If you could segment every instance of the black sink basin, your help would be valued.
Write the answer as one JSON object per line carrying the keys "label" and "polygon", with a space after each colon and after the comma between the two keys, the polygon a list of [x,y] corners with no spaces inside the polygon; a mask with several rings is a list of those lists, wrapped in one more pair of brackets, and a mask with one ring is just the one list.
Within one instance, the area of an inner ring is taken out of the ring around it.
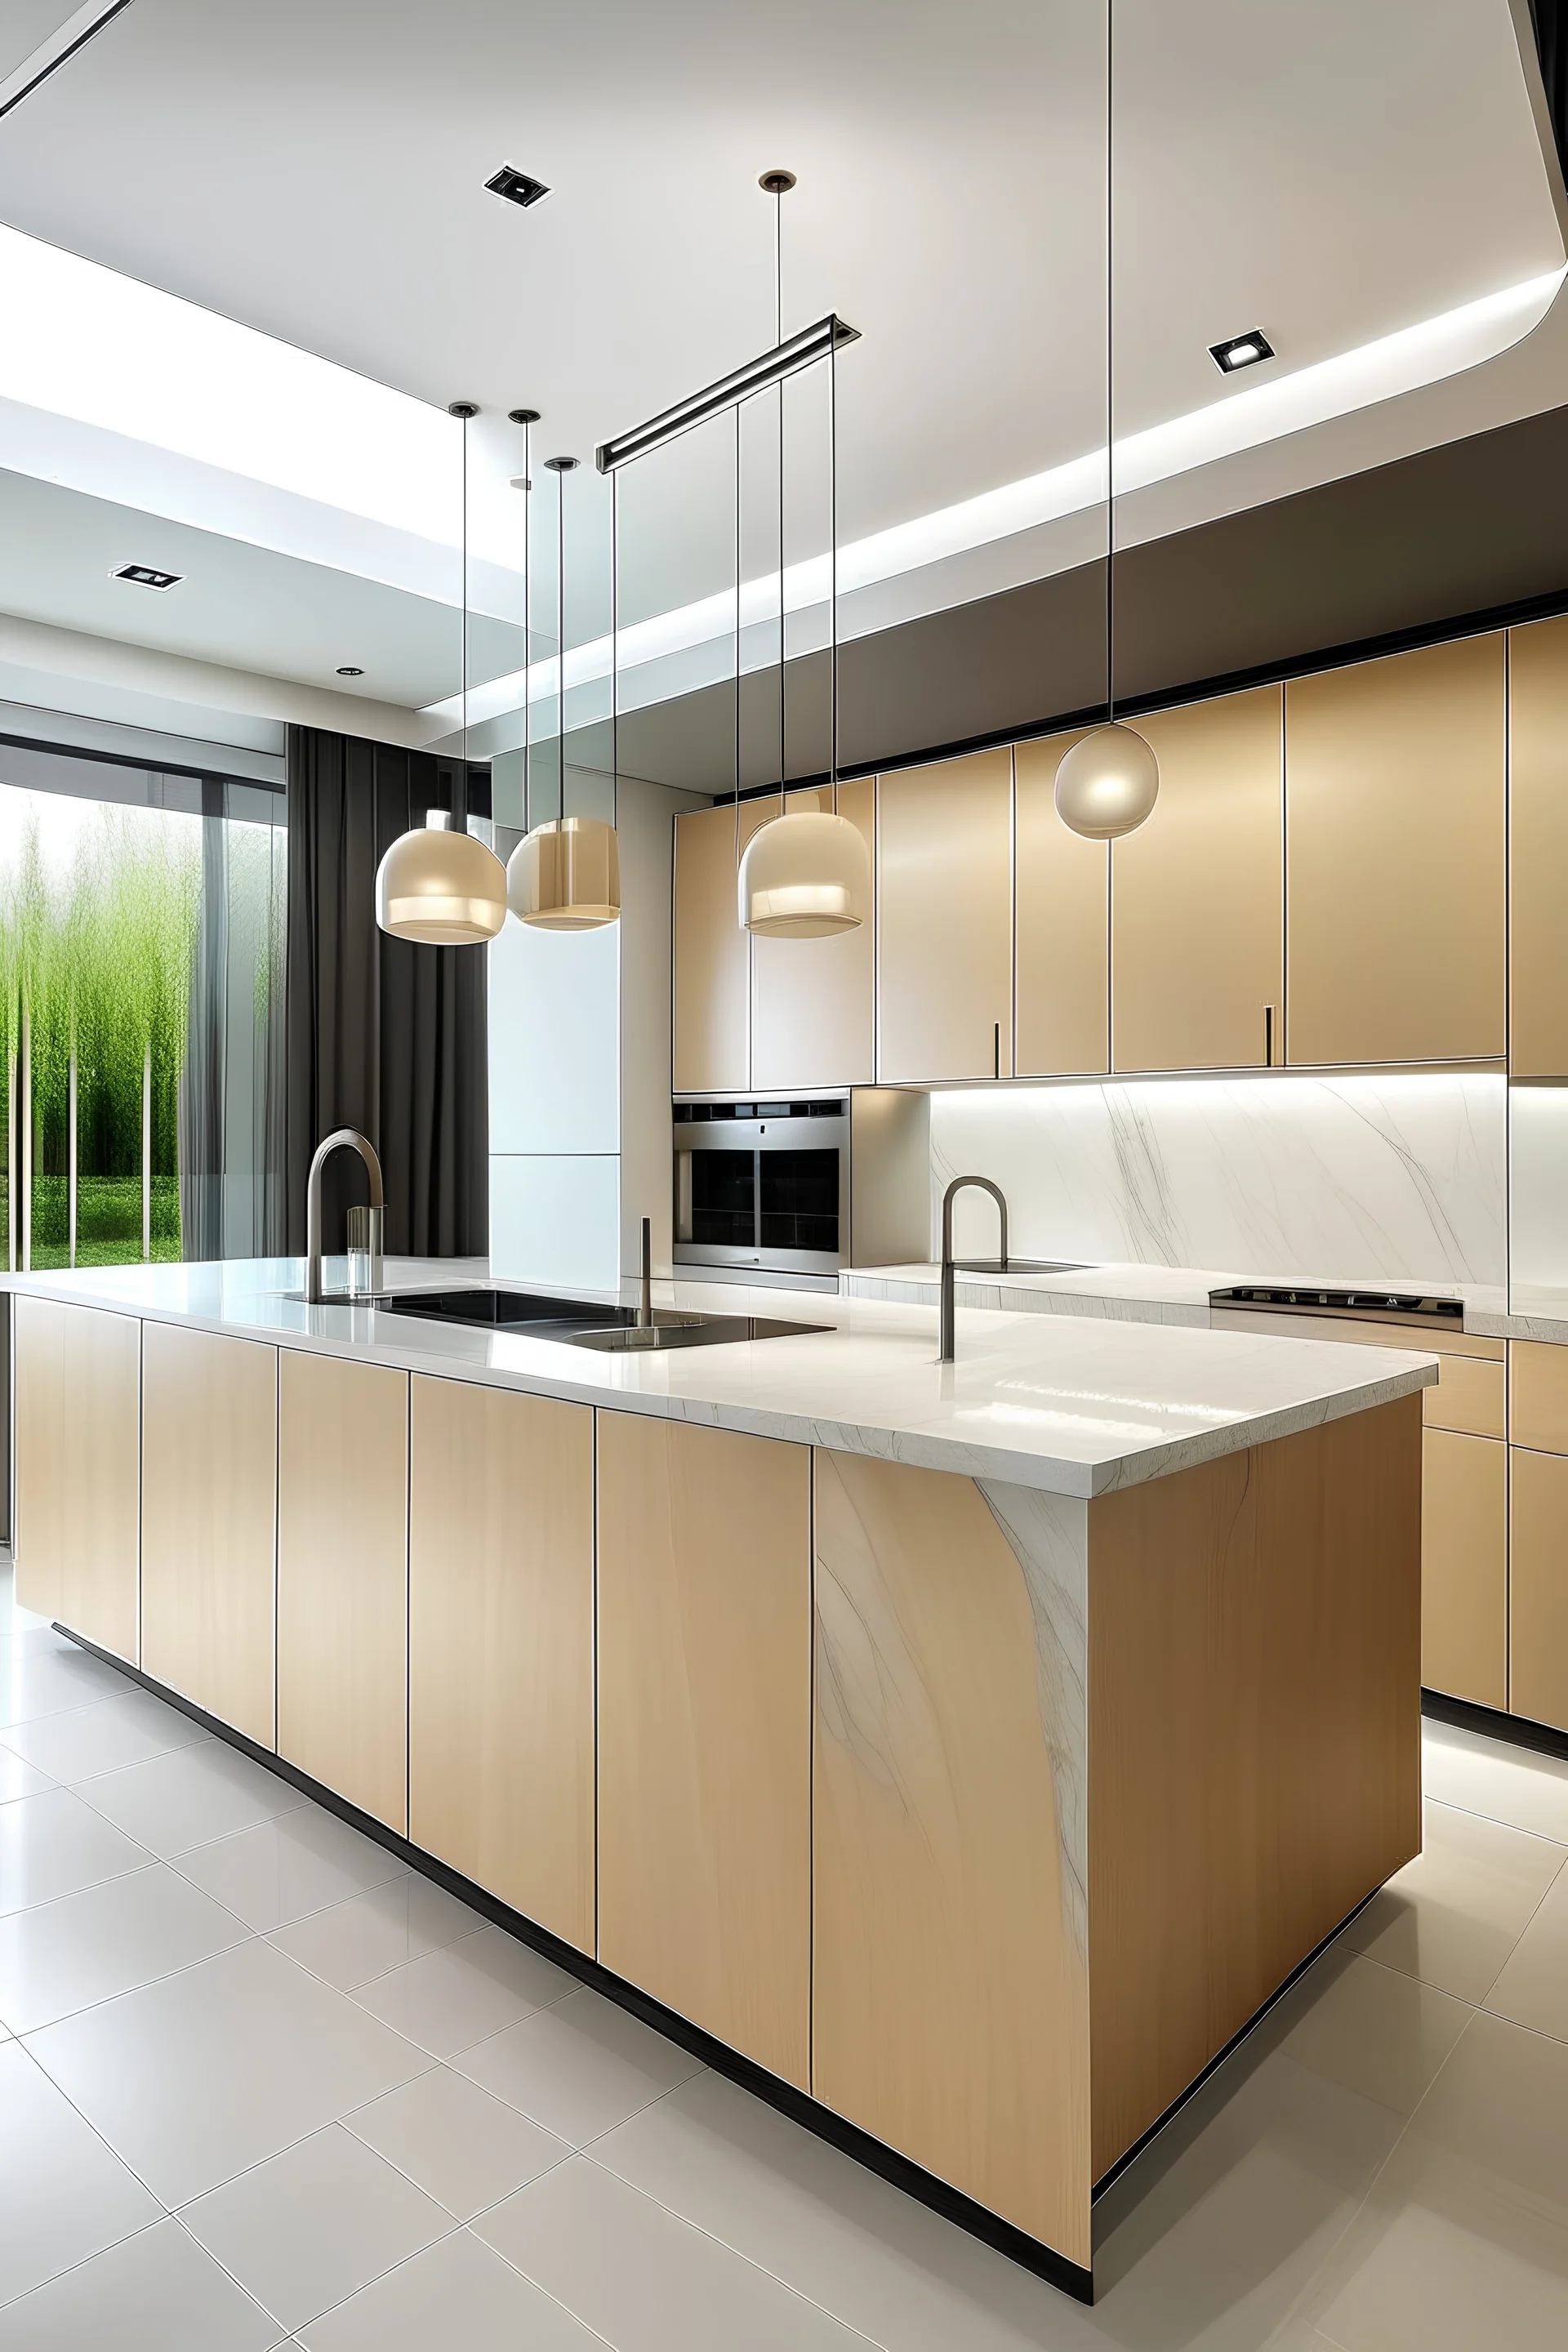
{"label": "black sink basin", "polygon": [[617,1352],[722,1344],[796,1334],[832,1328],[763,1318],[713,1316],[655,1308],[653,1326],[638,1328],[635,1308],[502,1289],[468,1288],[448,1291],[426,1290],[381,1297],[374,1303],[383,1311],[421,1318],[503,1330],[572,1345]]}

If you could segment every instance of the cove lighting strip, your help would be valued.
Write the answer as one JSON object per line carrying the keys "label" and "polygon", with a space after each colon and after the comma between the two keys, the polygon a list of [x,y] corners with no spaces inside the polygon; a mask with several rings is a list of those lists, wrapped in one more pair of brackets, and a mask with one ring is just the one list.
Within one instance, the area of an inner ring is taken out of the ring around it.
{"label": "cove lighting strip", "polygon": [[[1115,477],[1119,497],[1410,391],[1498,355],[1540,323],[1568,275],[1565,266],[1312,365],[1256,383],[1241,382],[1204,407],[1116,441]],[[1076,459],[840,546],[837,561],[839,597],[1101,505],[1107,493],[1104,445]],[[734,635],[736,594],[731,588],[621,630],[622,670]],[[474,725],[554,698],[559,687],[554,656],[468,690],[468,720]],[[784,594],[785,614],[802,613],[827,602],[831,557],[826,552],[786,567]],[[565,687],[589,685],[611,675],[613,641],[605,635],[567,652]],[[741,628],[778,616],[777,572],[741,585]],[[422,716],[458,723],[459,697],[428,705]]]}

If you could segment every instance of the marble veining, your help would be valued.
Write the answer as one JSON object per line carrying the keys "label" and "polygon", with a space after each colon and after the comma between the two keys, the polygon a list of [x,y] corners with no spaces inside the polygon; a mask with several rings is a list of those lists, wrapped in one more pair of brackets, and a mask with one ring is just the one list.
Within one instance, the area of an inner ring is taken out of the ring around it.
{"label": "marble veining", "polygon": [[[958,1362],[936,1361],[934,1313],[929,1307],[769,1289],[766,1307],[819,1328],[793,1338],[643,1355],[602,1355],[502,1329],[449,1325],[336,1303],[309,1307],[298,1295],[299,1260],[106,1268],[0,1279],[8,1288],[403,1369],[799,1443],[1087,1498],[1407,1394],[1436,1378],[1431,1357],[1242,1331],[1201,1330],[1086,1316],[960,1311]],[[681,1285],[682,1297],[734,1313],[744,1291]],[[426,1264],[421,1278],[442,1285],[448,1270]]]}
{"label": "marble veining", "polygon": [[1005,1538],[1022,1570],[1035,1624],[1037,1680],[1041,1728],[1051,1763],[1060,1853],[1062,1897],[1069,1935],[1088,1963],[1088,1509],[1081,1502],[1028,1488],[977,1480],[978,1490]]}
{"label": "marble veining", "polygon": [[[983,1172],[1001,1184],[1008,1198],[1013,1247],[1018,1255],[1235,1269],[1232,1276],[1459,1286],[1479,1307],[1503,1307],[1507,1261],[1507,1088],[1500,1074],[1304,1076],[1285,1073],[1246,1079],[1194,1078],[938,1092],[931,1098],[933,1210],[952,1174]],[[988,1205],[961,1197],[954,1223],[960,1248],[977,1255],[995,1249]]]}

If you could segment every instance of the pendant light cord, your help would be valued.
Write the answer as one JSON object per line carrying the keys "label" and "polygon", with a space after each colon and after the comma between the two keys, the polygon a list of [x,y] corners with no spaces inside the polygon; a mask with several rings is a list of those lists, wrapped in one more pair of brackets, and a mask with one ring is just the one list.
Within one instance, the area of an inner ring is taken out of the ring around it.
{"label": "pendant light cord", "polygon": [[523,577],[524,593],[524,738],[523,799],[522,811],[524,834],[531,830],[531,680],[532,656],[531,576],[531,507],[532,478],[531,424],[524,424],[524,485]]}
{"label": "pendant light cord", "polygon": [[618,474],[611,473],[611,670],[612,831],[616,830],[618,817]]}
{"label": "pendant light cord", "polygon": [[[778,545],[780,607],[778,624],[780,667],[779,698],[779,724],[780,814],[784,813],[786,769],[785,524],[784,436],[784,383],[781,380],[778,388]],[[783,342],[782,318],[782,201],[785,188],[782,181],[774,189],[775,218],[774,288],[775,300],[775,348]]]}
{"label": "pendant light cord", "polygon": [[829,595],[830,643],[830,732],[829,748],[832,814],[838,815],[838,702],[837,572],[837,338],[830,337],[828,353],[828,409],[830,551]]}
{"label": "pendant light cord", "polygon": [[463,773],[463,803],[466,825],[468,719],[468,437],[469,417],[466,414],[461,420],[462,536],[461,573],[462,611],[461,615],[461,734]]}
{"label": "pendant light cord", "polygon": [[1114,0],[1106,0],[1106,114],[1105,118],[1106,180],[1106,436],[1107,498],[1106,649],[1107,724],[1114,724],[1114,581],[1115,537],[1113,354],[1114,340],[1113,214],[1114,210],[1113,123]]}
{"label": "pendant light cord", "polygon": [[734,543],[735,560],[735,583],[733,741],[735,855],[738,870],[740,859],[739,806],[742,773],[742,407],[738,402],[734,411],[735,518]]}
{"label": "pendant light cord", "polygon": [[557,470],[558,500],[557,534],[558,549],[557,575],[558,670],[557,674],[558,829],[564,824],[564,690],[565,630],[563,545],[564,470]]}

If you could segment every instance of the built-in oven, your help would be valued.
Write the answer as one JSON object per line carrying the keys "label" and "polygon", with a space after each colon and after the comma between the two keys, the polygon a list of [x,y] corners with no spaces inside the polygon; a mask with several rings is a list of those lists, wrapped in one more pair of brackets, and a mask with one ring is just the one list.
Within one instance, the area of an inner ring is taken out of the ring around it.
{"label": "built-in oven", "polygon": [[679,1264],[731,1269],[836,1286],[838,1268],[848,1254],[850,1105],[846,1097],[821,1099],[684,1102],[674,1105],[674,1260]]}

